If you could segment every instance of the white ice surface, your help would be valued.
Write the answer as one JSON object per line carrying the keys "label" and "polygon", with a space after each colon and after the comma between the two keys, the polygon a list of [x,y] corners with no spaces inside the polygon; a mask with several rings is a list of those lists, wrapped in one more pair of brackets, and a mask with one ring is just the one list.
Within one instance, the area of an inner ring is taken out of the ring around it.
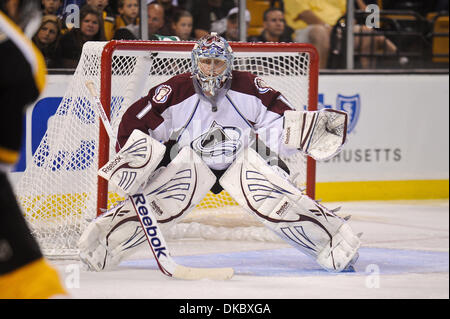
{"label": "white ice surface", "polygon": [[96,273],[85,271],[77,261],[52,261],[58,270],[72,298],[201,299],[281,299],[318,298],[449,298],[448,252],[449,248],[449,209],[448,200],[420,201],[358,202],[324,203],[330,207],[342,206],[341,215],[353,215],[349,223],[356,233],[363,232],[363,244],[355,273],[331,274],[321,270],[313,262],[296,250],[283,243],[190,240],[172,241],[168,243],[173,255],[180,264],[211,267],[234,266],[236,274],[230,281],[214,281],[210,280],[190,281],[178,280],[164,276],[157,268],[150,253],[144,250],[123,263],[115,270]]}

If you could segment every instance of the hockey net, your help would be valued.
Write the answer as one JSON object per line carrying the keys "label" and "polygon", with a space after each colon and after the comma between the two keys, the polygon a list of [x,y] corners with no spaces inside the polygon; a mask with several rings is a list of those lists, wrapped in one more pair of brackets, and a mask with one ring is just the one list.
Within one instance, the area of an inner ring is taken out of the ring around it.
{"label": "hockey net", "polygon": [[[103,105],[110,118],[113,129],[116,133],[123,112],[136,100],[147,93],[150,88],[168,79],[173,75],[190,71],[192,42],[124,41],[89,42],[84,45],[81,59],[60,105],[55,114],[49,119],[47,131],[42,140],[17,187],[17,197],[23,208],[31,229],[46,256],[73,256],[77,254],[77,241],[88,223],[106,208],[110,208],[123,199],[102,179],[97,177],[97,171],[115,152],[100,121],[92,99],[85,85],[86,81],[93,81],[98,91]],[[304,44],[248,43],[231,43],[235,56],[234,69],[251,72],[258,75],[271,87],[279,91],[298,109],[315,110],[317,105],[317,81],[318,75],[317,54],[313,47]],[[265,232],[258,222],[238,207],[236,202],[225,192],[216,195],[209,193],[193,212],[166,234],[168,238],[200,237],[214,239],[233,239],[274,240],[275,236]],[[299,153],[292,157],[284,159],[291,171],[292,180],[300,187],[305,187],[308,194],[314,198],[315,178],[315,162]]]}

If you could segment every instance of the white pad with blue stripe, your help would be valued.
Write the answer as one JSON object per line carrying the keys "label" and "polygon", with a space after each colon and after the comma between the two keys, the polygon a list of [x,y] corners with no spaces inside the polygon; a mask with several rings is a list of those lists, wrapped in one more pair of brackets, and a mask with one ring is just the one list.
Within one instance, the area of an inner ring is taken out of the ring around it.
{"label": "white pad with blue stripe", "polygon": [[266,226],[291,245],[313,258],[324,268],[330,271],[342,271],[356,261],[357,252],[360,245],[360,240],[352,231],[344,219],[304,194],[288,180],[270,166],[252,149],[246,149],[239,154],[236,160],[220,179],[220,183],[243,208],[252,214]]}

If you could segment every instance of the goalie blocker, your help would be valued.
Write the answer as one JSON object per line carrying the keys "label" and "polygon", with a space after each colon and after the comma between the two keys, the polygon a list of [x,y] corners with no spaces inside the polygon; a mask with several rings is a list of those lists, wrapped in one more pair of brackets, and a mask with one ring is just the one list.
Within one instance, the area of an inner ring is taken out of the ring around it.
{"label": "goalie blocker", "polygon": [[104,178],[126,194],[134,194],[156,168],[163,157],[165,152],[165,146],[141,131],[136,129],[132,133],[123,147],[116,155],[116,156],[98,171],[98,175]]}

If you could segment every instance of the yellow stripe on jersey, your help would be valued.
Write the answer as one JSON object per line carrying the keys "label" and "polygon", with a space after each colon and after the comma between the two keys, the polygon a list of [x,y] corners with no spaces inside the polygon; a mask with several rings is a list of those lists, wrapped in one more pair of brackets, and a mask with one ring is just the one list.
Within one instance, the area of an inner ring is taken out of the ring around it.
{"label": "yellow stripe on jersey", "polygon": [[47,70],[44,57],[43,56],[41,52],[35,45],[32,41],[31,43],[32,47],[32,49],[36,57],[37,65],[37,69],[35,73],[34,71],[34,78],[39,92],[42,93],[46,85],[46,80]]}
{"label": "yellow stripe on jersey", "polygon": [[0,11],[0,29],[18,48],[22,53],[30,65],[32,70],[37,89],[41,93],[45,87],[46,83],[46,77],[47,71],[44,58],[42,54],[38,48],[24,35],[22,31],[10,18]]}
{"label": "yellow stripe on jersey", "polygon": [[0,299],[42,299],[68,297],[68,295],[59,277],[58,273],[53,267],[49,265],[45,259],[41,258],[26,265],[10,273],[6,274],[0,276]]}
{"label": "yellow stripe on jersey", "polygon": [[16,163],[19,157],[19,152],[1,147],[0,148],[0,162],[6,163],[8,164],[12,164]]}

